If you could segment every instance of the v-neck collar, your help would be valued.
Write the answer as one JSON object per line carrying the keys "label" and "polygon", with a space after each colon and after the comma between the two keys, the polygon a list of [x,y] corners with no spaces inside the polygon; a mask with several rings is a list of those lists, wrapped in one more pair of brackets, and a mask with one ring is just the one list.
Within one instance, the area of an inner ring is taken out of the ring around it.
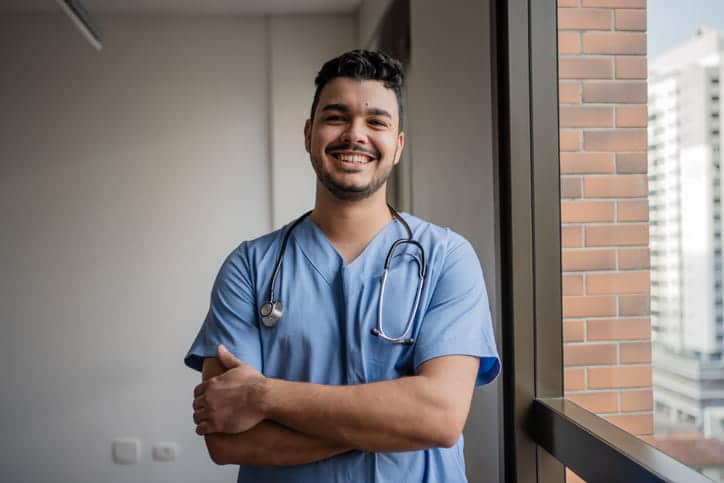
{"label": "v-neck collar", "polygon": [[[406,238],[407,234],[401,222],[397,219],[393,219],[377,232],[356,258],[350,262],[345,264],[344,259],[333,244],[322,230],[308,215],[295,229],[292,235],[298,245],[306,257],[330,284],[340,270],[347,270],[357,272],[363,275],[373,271],[378,264],[380,274],[388,248],[378,256],[368,256],[374,251],[376,246],[387,241],[389,246],[397,239]],[[398,213],[402,218],[405,213]]]}

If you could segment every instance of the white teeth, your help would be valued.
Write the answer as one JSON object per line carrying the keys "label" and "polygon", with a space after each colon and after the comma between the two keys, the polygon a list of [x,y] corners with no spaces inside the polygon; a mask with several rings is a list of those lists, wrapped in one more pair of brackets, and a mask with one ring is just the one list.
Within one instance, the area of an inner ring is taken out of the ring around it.
{"label": "white teeth", "polygon": [[368,159],[367,157],[362,155],[344,154],[339,154],[335,156],[340,160],[344,161],[356,163],[365,163],[369,160]]}

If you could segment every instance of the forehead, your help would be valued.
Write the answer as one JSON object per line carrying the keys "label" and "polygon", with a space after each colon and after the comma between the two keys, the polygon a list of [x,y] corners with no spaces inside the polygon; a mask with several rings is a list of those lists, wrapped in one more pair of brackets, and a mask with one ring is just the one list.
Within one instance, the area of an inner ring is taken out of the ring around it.
{"label": "forehead", "polygon": [[372,108],[384,109],[397,118],[398,114],[397,98],[393,90],[385,87],[383,81],[371,80],[359,80],[343,77],[333,78],[321,90],[317,111],[319,111],[329,104],[343,104],[353,111],[363,112]]}

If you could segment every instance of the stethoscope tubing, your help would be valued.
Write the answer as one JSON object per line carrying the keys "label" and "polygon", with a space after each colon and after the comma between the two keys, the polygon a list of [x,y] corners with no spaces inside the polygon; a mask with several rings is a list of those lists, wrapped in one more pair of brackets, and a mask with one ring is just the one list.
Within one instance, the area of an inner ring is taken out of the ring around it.
{"label": "stethoscope tubing", "polygon": [[[407,337],[411,329],[418,310],[425,278],[426,266],[424,249],[420,243],[413,239],[411,230],[407,222],[388,204],[389,209],[394,219],[399,220],[403,225],[408,236],[407,239],[398,239],[391,246],[386,256],[380,288],[377,327],[370,330],[372,334],[386,341],[397,344],[412,345],[415,339]],[[414,303],[401,337],[393,337],[385,333],[383,327],[383,315],[384,293],[392,257],[396,248],[404,244],[410,244],[416,246],[420,252],[420,259],[414,259],[418,266],[418,274],[419,280]],[[308,211],[298,218],[285,233],[277,260],[274,269],[269,290],[269,299],[260,307],[259,312],[264,325],[271,328],[279,321],[283,314],[283,303],[274,299],[274,291],[277,279],[280,272],[289,238],[291,233],[304,219],[310,215],[312,211]]]}

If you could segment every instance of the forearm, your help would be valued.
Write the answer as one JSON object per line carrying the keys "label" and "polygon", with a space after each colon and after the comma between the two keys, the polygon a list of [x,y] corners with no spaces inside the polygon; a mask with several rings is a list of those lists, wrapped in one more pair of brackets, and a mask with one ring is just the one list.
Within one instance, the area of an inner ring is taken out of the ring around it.
{"label": "forearm", "polygon": [[[304,464],[322,460],[352,449],[339,446],[321,438],[306,435],[272,421],[263,421],[247,431],[233,434],[223,433],[212,433],[205,436],[206,445],[211,459],[219,465],[232,464],[250,466],[283,466]],[[209,358],[204,361],[203,368],[203,379],[207,380],[224,372],[224,368],[216,358]]]}
{"label": "forearm", "polygon": [[221,465],[230,464],[249,466],[285,466],[306,464],[326,459],[349,450],[317,437],[309,436],[285,427],[272,421],[264,421],[245,433],[234,434],[214,433],[206,436],[206,443],[211,457],[214,462]]}
{"label": "forearm", "polygon": [[342,446],[377,452],[416,450],[438,446],[451,446],[456,442],[463,427],[469,405],[462,412],[451,406],[450,399],[445,395],[446,389],[426,376],[413,376],[389,381],[351,386],[331,386],[270,379],[267,385],[265,399],[267,417],[295,430],[334,442]]}

